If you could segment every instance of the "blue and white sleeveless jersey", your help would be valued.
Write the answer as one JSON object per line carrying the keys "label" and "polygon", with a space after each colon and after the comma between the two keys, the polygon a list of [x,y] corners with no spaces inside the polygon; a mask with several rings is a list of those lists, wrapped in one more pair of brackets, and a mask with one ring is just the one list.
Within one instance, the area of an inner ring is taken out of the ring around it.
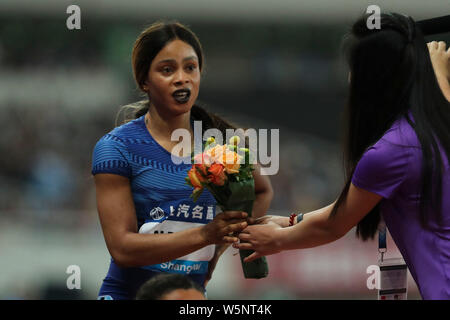
{"label": "blue and white sleeveless jersey", "polygon": [[[172,233],[206,224],[214,219],[216,202],[209,191],[205,190],[195,204],[190,197],[193,189],[184,182],[191,164],[174,164],[170,153],[155,141],[147,129],[145,124],[144,115],[116,128],[104,136],[97,142],[93,153],[92,174],[106,173],[117,174],[129,178],[137,217],[139,233],[151,234],[162,233]],[[215,245],[209,245],[192,253],[164,263],[146,266],[140,268],[156,272],[164,272],[179,273],[191,275],[203,275],[207,273],[209,260],[214,256]]]}

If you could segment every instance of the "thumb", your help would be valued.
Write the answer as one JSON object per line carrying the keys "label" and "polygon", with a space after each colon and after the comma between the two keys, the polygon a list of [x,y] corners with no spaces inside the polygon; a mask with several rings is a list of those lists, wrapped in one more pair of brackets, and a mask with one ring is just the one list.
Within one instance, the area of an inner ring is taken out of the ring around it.
{"label": "thumb", "polygon": [[253,252],[253,253],[244,259],[244,262],[250,262],[255,260],[261,257],[262,255],[257,252]]}

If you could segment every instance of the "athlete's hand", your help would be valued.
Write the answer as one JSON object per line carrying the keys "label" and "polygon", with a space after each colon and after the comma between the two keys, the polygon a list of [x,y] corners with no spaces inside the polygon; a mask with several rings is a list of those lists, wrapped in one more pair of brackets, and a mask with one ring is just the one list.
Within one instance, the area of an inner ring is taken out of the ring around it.
{"label": "athlete's hand", "polygon": [[437,77],[441,76],[445,79],[450,80],[450,46],[446,51],[446,43],[442,41],[438,42],[437,41],[433,41],[428,43],[427,44],[432,64]]}
{"label": "athlete's hand", "polygon": [[212,244],[233,243],[240,240],[233,234],[240,232],[247,227],[247,218],[248,214],[244,212],[238,211],[226,211],[220,213],[209,223],[202,227],[201,233],[205,240],[208,244]]}

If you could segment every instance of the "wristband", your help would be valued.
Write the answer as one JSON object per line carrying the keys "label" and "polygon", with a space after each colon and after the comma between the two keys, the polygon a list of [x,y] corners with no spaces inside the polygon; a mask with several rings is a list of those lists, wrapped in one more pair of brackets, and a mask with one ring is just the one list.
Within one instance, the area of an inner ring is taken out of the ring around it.
{"label": "wristband", "polygon": [[297,215],[294,213],[292,213],[289,217],[289,226],[293,226],[294,224],[294,220]]}
{"label": "wristband", "polygon": [[296,222],[297,224],[303,220],[303,215],[305,214],[301,213],[297,214],[293,213],[289,216],[289,226],[293,226],[294,224],[295,217],[297,217],[297,222]]}

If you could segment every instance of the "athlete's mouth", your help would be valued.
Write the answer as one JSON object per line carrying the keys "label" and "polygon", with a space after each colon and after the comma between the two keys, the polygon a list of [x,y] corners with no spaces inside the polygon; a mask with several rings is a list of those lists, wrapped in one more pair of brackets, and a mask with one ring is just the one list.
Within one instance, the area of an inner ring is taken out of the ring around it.
{"label": "athlete's mouth", "polygon": [[179,90],[174,91],[172,95],[177,103],[183,104],[188,102],[191,94],[191,91],[188,89],[179,89]]}

